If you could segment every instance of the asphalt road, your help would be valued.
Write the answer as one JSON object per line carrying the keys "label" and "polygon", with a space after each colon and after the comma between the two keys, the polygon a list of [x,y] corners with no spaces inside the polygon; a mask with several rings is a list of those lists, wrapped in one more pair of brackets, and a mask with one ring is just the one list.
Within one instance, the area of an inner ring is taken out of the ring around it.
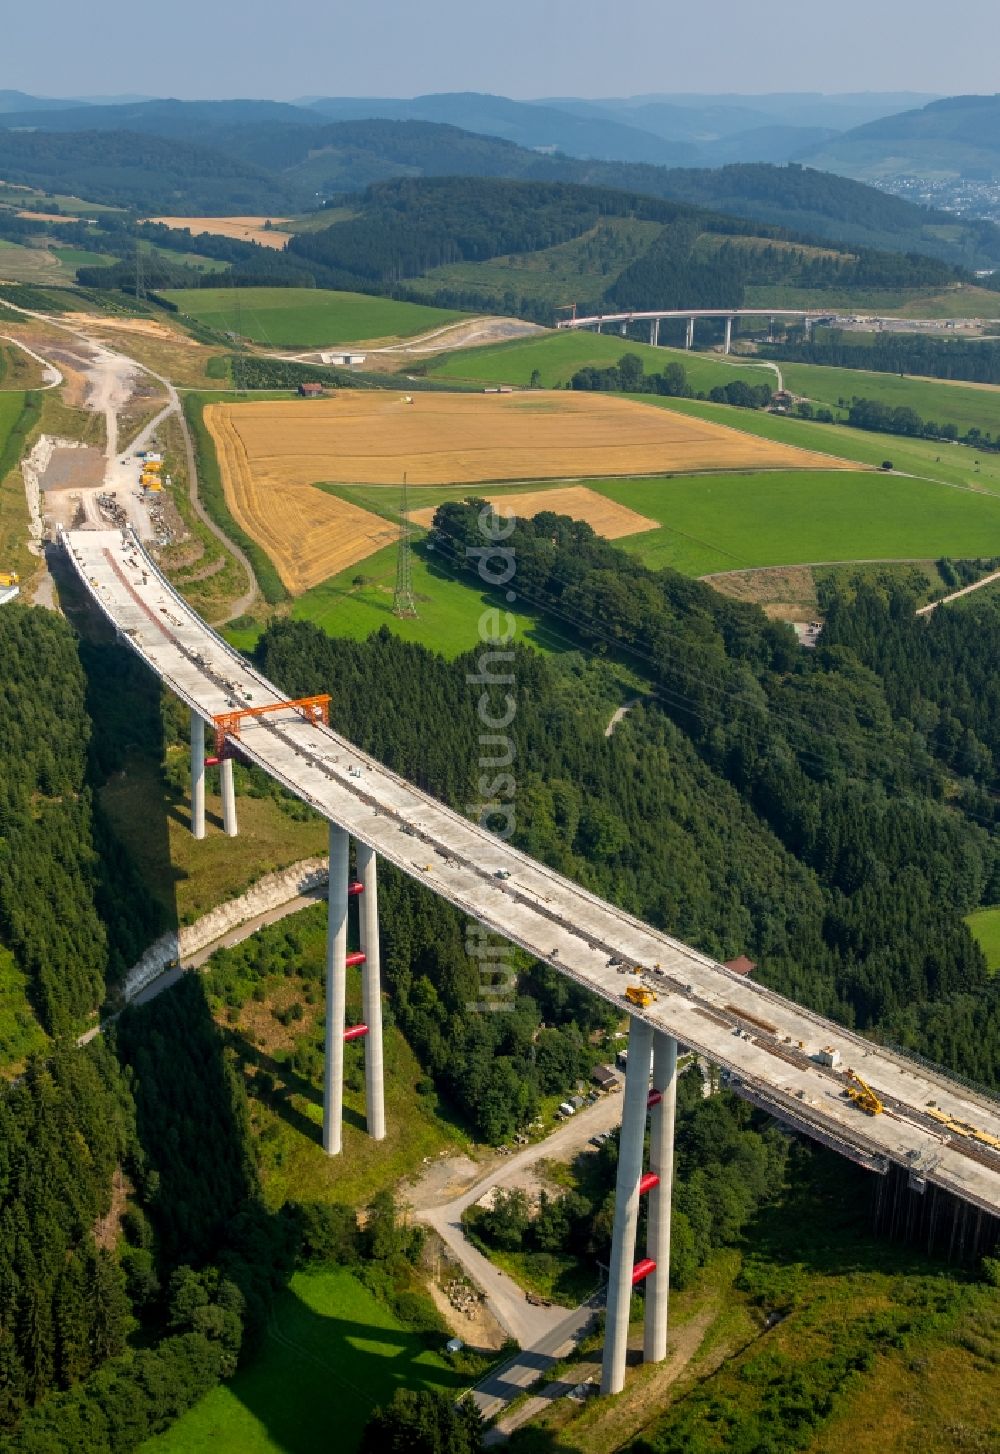
{"label": "asphalt road", "polygon": [[[492,1188],[518,1184],[525,1172],[544,1160],[569,1160],[587,1145],[589,1139],[600,1131],[611,1131],[620,1125],[622,1101],[619,1095],[605,1095],[562,1123],[550,1136],[509,1156],[497,1159],[487,1172],[454,1198],[438,1206],[419,1206],[419,1187],[415,1194],[415,1217],[434,1229],[470,1277],[483,1289],[489,1309],[504,1329],[534,1356],[539,1348],[547,1348],[551,1337],[580,1315],[580,1309],[569,1315],[564,1307],[543,1307],[529,1302],[523,1289],[468,1242],[461,1223],[462,1214]],[[525,1376],[524,1383],[531,1383],[553,1360],[548,1356],[548,1361]]]}

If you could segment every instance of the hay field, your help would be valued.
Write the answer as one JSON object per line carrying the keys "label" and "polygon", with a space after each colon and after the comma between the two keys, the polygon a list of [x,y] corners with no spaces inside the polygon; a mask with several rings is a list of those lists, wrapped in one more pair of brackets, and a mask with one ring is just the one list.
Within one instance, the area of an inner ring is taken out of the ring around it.
{"label": "hay field", "polygon": [[275,227],[289,219],[281,217],[247,216],[222,218],[216,217],[182,217],[158,216],[143,220],[160,224],[175,230],[185,230],[193,236],[208,234],[217,235],[240,241],[253,242],[283,251],[290,239],[290,234],[265,228],[265,222],[270,221]]}
{"label": "hay field", "polygon": [[252,461],[234,424],[234,415],[246,412],[246,406],[237,411],[225,405],[213,404],[206,406],[203,417],[215,444],[227,505],[242,529],[268,553],[288,590],[295,596],[389,544],[398,533],[391,522],[314,487],[315,469],[295,478],[275,478],[274,472],[263,471]]}
{"label": "hay field", "polygon": [[[555,489],[537,490],[484,496],[502,512],[512,511],[522,518],[530,518],[542,511],[549,511],[588,523],[599,536],[612,540],[660,528],[660,522],[645,516],[584,486],[572,486]],[[409,518],[426,529],[432,525],[437,506],[409,511]]]}
{"label": "hay field", "polygon": [[823,456],[702,420],[612,396],[569,392],[486,395],[416,393],[408,404],[404,393],[343,390],[331,398],[304,403],[283,400],[246,404],[231,410],[231,420],[258,480],[269,484],[290,483],[400,484],[405,471],[412,486],[664,474],[723,469],[808,469],[853,468]]}

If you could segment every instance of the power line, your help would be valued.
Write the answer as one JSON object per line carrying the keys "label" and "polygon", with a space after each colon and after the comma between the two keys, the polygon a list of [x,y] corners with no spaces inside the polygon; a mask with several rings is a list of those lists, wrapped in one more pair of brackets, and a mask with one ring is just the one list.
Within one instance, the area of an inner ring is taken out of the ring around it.
{"label": "power line", "polygon": [[394,614],[401,619],[416,619],[418,615],[412,587],[412,565],[410,547],[410,523],[408,517],[407,477],[404,472],[399,513],[399,530],[397,552],[397,565],[393,607]]}

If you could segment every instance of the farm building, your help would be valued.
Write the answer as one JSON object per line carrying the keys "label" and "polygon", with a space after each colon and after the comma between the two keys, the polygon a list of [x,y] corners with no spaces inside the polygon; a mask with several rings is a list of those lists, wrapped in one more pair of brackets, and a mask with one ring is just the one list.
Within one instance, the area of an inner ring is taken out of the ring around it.
{"label": "farm building", "polygon": [[604,1065],[598,1065],[592,1072],[592,1080],[601,1090],[608,1090],[617,1083],[617,1077],[611,1067]]}
{"label": "farm building", "polygon": [[324,386],[318,382],[303,382],[298,385],[298,395],[305,398],[314,398],[323,397],[325,392]]}

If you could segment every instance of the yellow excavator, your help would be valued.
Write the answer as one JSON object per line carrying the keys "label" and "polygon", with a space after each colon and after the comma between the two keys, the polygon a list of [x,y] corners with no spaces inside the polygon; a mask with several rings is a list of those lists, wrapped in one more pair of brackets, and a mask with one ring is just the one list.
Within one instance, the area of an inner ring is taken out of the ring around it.
{"label": "yellow excavator", "polygon": [[884,1104],[875,1091],[858,1075],[849,1067],[846,1073],[848,1083],[846,1087],[846,1093],[858,1107],[867,1114],[874,1116],[881,1114],[884,1109]]}

